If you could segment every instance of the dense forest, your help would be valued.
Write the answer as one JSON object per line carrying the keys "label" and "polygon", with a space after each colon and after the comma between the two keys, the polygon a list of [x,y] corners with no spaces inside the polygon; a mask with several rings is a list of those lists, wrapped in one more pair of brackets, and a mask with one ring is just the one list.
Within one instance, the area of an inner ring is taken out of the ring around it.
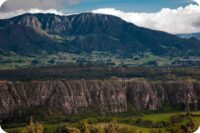
{"label": "dense forest", "polygon": [[63,79],[99,79],[120,78],[144,78],[150,80],[161,80],[188,79],[192,79],[199,80],[200,71],[199,67],[129,67],[123,66],[119,67],[107,66],[100,65],[102,66],[94,65],[62,65],[58,66],[40,67],[24,68],[13,70],[0,70],[0,80],[22,81],[37,80]]}

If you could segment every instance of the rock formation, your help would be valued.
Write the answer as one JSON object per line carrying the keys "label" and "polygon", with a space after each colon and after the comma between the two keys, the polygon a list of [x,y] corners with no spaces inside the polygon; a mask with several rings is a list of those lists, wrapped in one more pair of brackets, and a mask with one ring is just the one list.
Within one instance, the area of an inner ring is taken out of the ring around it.
{"label": "rock formation", "polygon": [[166,104],[174,108],[179,107],[183,110],[192,110],[200,108],[200,82],[186,81],[167,81],[157,82],[142,80],[129,80],[112,79],[108,80],[63,80],[19,82],[0,81],[0,115],[3,117],[7,117],[17,110],[24,109],[45,108],[46,113],[53,114],[57,113],[65,115],[68,114],[78,114],[86,112],[89,110],[95,110],[101,113],[111,113],[126,112],[128,109],[128,105],[131,105],[134,109],[139,110],[149,110],[154,111],[163,108],[163,105]]}

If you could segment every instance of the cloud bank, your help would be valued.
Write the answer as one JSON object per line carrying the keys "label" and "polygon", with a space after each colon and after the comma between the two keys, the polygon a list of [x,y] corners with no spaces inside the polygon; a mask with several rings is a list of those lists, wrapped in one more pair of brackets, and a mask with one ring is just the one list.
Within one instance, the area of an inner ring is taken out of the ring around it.
{"label": "cloud bank", "polygon": [[78,3],[78,0],[76,0],[72,2],[72,0],[0,0],[0,19],[4,19],[20,15],[26,13],[42,13],[47,14],[45,13],[50,13],[58,15],[65,15],[62,12],[57,10],[60,6],[61,8],[61,4],[65,3],[70,4],[75,4],[74,2]]}
{"label": "cloud bank", "polygon": [[[111,8],[107,8],[94,10],[91,12],[95,13],[106,14],[117,16],[128,22],[130,22],[142,27],[144,27],[152,29],[164,31],[175,34],[186,33],[191,33],[200,32],[200,6],[198,5],[191,4],[185,7],[180,7],[176,9],[173,9],[165,8],[158,12],[154,13],[143,13],[129,12],[125,12]],[[200,0],[197,0],[198,4],[200,4]]]}
{"label": "cloud bank", "polygon": [[2,5],[2,4],[6,2],[8,0],[0,0],[0,9]]}
{"label": "cloud bank", "polygon": [[12,12],[18,10],[28,10],[32,8],[36,8],[44,10],[49,9],[57,9],[57,6],[58,8],[60,3],[55,0],[6,0],[1,6],[0,11],[3,12]]}
{"label": "cloud bank", "polygon": [[18,10],[11,12],[2,12],[4,13],[0,12],[0,19],[5,19],[13,17],[27,13],[35,14],[36,13],[44,13],[45,14],[49,13],[58,15],[62,15],[60,16],[65,15],[63,13],[54,9],[40,10],[42,9],[32,8],[33,9],[25,10]]}
{"label": "cloud bank", "polygon": [[59,9],[64,8],[64,6],[68,5],[72,5],[77,4],[81,1],[78,0],[0,0],[1,7],[0,10],[2,12],[9,12],[19,10],[28,10],[32,8],[36,8],[44,10],[49,9]]}

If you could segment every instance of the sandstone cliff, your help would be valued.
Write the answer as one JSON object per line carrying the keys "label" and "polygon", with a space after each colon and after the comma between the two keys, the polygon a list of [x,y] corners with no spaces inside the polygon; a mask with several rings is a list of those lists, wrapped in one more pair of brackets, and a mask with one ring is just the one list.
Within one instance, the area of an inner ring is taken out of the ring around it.
{"label": "sandstone cliff", "polygon": [[89,110],[96,110],[103,113],[112,113],[123,112],[127,111],[129,104],[135,109],[157,110],[163,107],[164,104],[170,105],[172,107],[181,107],[182,110],[199,109],[200,107],[200,82],[186,81],[153,82],[142,80],[127,80],[125,81],[117,79],[110,80],[65,80],[43,81],[21,82],[16,82],[0,81],[0,117],[7,117],[17,110],[24,109],[33,109],[37,107],[44,108],[50,114],[58,113],[63,114],[74,114],[83,113]]}

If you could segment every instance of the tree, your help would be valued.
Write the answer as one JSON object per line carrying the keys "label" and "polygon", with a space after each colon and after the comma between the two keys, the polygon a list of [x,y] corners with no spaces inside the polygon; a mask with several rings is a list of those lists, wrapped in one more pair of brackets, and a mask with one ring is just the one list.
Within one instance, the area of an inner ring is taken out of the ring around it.
{"label": "tree", "polygon": [[31,61],[31,66],[35,67],[36,66],[39,64],[39,61],[35,59]]}
{"label": "tree", "polygon": [[55,64],[55,60],[52,59],[47,62],[50,64]]}

